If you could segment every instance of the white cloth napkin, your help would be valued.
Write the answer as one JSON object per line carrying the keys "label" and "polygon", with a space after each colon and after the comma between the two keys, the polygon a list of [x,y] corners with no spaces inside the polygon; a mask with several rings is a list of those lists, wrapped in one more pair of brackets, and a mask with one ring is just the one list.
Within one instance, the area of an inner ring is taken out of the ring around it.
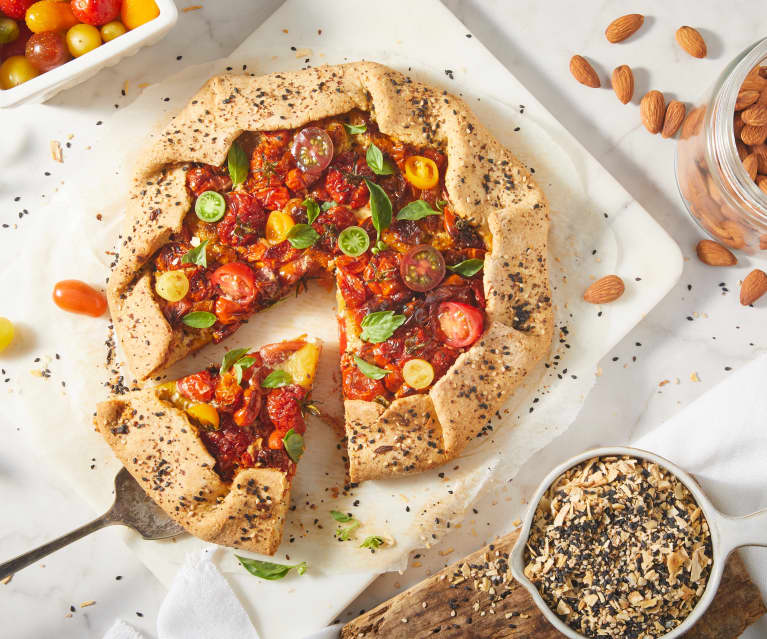
{"label": "white cloth napkin", "polygon": [[[767,393],[763,390],[767,375],[767,355],[749,364],[694,402],[672,419],[634,438],[630,445],[654,452],[669,459],[697,477],[706,493],[720,510],[731,515],[745,515],[767,506]],[[158,639],[208,639],[212,637],[236,637],[240,639],[259,639],[256,631],[226,580],[210,561],[210,550],[188,556],[161,607],[158,618]],[[754,549],[743,552],[751,575],[767,598],[767,549]],[[138,632],[118,620],[103,639],[144,639]],[[341,624],[323,629],[305,639],[337,639],[340,634]],[[767,637],[767,621],[762,620],[749,629],[743,637]]]}

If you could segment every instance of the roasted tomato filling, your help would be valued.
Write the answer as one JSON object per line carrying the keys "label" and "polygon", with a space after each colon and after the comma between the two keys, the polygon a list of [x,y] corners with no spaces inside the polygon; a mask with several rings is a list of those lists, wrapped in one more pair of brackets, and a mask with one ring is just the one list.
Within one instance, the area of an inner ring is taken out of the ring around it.
{"label": "roasted tomato filling", "polygon": [[[223,166],[190,165],[185,176],[193,206],[182,227],[153,258],[155,289],[166,318],[174,328],[202,332],[202,338],[221,341],[252,314],[276,302],[309,278],[334,277],[343,301],[341,310],[343,387],[345,398],[387,401],[427,390],[483,332],[485,305],[482,266],[487,247],[478,227],[455,214],[444,184],[449,160],[439,149],[409,145],[382,133],[368,113],[357,111],[308,124],[300,129],[245,133],[235,142]],[[238,428],[237,407],[210,438],[210,447],[229,460],[249,454],[241,436],[226,436],[229,428]],[[269,401],[260,402],[260,412],[268,411]],[[375,323],[371,333],[365,325]]]}

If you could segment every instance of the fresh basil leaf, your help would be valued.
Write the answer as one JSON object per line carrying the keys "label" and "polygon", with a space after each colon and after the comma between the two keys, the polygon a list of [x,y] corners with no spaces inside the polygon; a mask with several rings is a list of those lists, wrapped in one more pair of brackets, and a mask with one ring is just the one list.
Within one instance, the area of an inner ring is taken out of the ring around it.
{"label": "fresh basil leaf", "polygon": [[322,203],[321,207],[320,207],[323,212],[335,207],[339,205],[334,201],[326,201]]}
{"label": "fresh basil leaf", "polygon": [[464,277],[471,277],[480,271],[484,265],[484,260],[474,258],[468,259],[451,266],[447,266],[447,269]]}
{"label": "fresh basil leaf", "polygon": [[302,202],[302,206],[306,207],[308,223],[312,224],[320,214],[320,208],[316,201],[312,198],[307,198]]}
{"label": "fresh basil leaf", "polygon": [[271,372],[261,383],[262,387],[267,388],[278,388],[293,383],[292,375],[286,371],[277,369]]}
{"label": "fresh basil leaf", "polygon": [[373,172],[378,175],[390,175],[394,173],[394,168],[390,162],[384,157],[383,153],[375,144],[371,143],[366,152],[366,160],[368,165]]}
{"label": "fresh basil leaf", "polygon": [[256,358],[248,356],[244,356],[236,361],[233,366],[233,370],[235,374],[238,384],[242,383],[242,376],[245,370],[251,366],[256,362]]}
{"label": "fresh basil leaf", "polygon": [[360,546],[360,548],[368,548],[372,550],[376,549],[385,544],[385,540],[379,536],[373,535],[367,537]]}
{"label": "fresh basil leaf", "polygon": [[352,135],[364,133],[366,132],[366,124],[353,125],[353,124],[344,123],[344,126],[347,132]]}
{"label": "fresh basil leaf", "polygon": [[365,182],[368,188],[370,195],[370,206],[373,225],[377,231],[379,240],[381,232],[390,226],[392,219],[392,205],[386,192],[378,185],[366,178]]}
{"label": "fresh basil leaf", "polygon": [[301,434],[297,433],[291,428],[285,435],[283,439],[283,443],[288,456],[296,463],[298,463],[305,450],[304,439]]}
{"label": "fresh basil leaf", "polygon": [[336,522],[345,523],[352,521],[353,517],[349,514],[334,510],[329,511]]}
{"label": "fresh basil leaf", "polygon": [[353,358],[360,371],[367,377],[376,380],[380,380],[391,372],[390,370],[380,368],[374,365],[369,363],[358,356],[354,354]]}
{"label": "fresh basil leaf", "polygon": [[244,182],[247,177],[249,166],[248,157],[242,148],[235,142],[230,148],[227,159],[228,165],[228,171],[234,187]]}
{"label": "fresh basil leaf", "polygon": [[400,314],[396,314],[392,311],[378,311],[369,314],[364,317],[361,323],[362,332],[360,336],[362,340],[372,343],[380,343],[385,341],[391,337],[396,329],[400,327],[406,320],[405,315]]}
{"label": "fresh basil leaf", "polygon": [[448,205],[448,202],[440,199],[441,200],[436,200],[435,205],[441,209]]}
{"label": "fresh basil leaf", "polygon": [[419,220],[430,215],[439,215],[442,213],[432,208],[429,203],[420,199],[409,203],[399,211],[396,217],[397,220]]}
{"label": "fresh basil leaf", "polygon": [[217,319],[216,315],[212,313],[203,311],[194,311],[189,313],[188,313],[182,317],[182,322],[187,325],[194,328],[208,328],[212,326],[216,323]]}
{"label": "fresh basil leaf", "polygon": [[266,580],[279,580],[285,577],[292,569],[296,569],[298,574],[302,575],[306,572],[307,566],[306,561],[295,565],[286,565],[243,557],[235,555],[236,558],[245,569],[251,574]]}
{"label": "fresh basil leaf", "polygon": [[296,224],[288,231],[287,238],[292,247],[298,249],[305,249],[313,246],[320,237],[313,227],[308,224]]}
{"label": "fresh basil leaf", "polygon": [[197,247],[193,248],[181,257],[181,263],[195,264],[207,268],[207,262],[206,247],[210,240],[203,240]]}
{"label": "fresh basil leaf", "polygon": [[341,541],[348,541],[353,533],[361,526],[361,522],[356,520],[352,519],[350,524],[348,526],[340,527],[336,530],[335,534],[337,538]]}
{"label": "fresh basil leaf", "polygon": [[220,374],[223,374],[233,366],[233,364],[250,351],[250,348],[240,348],[229,351],[224,355],[220,369]]}

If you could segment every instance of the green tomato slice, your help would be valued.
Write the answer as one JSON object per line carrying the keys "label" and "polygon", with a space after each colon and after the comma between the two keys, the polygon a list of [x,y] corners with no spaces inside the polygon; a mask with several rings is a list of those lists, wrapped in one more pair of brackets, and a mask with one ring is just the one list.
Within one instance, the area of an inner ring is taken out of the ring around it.
{"label": "green tomato slice", "polygon": [[352,226],[344,229],[338,236],[338,245],[342,252],[347,255],[353,257],[357,257],[366,252],[370,245],[370,240],[366,231],[358,226]]}
{"label": "green tomato slice", "polygon": [[216,191],[204,191],[198,198],[195,204],[195,212],[198,218],[205,222],[211,223],[216,222],[224,216],[226,208],[226,203],[224,197]]}

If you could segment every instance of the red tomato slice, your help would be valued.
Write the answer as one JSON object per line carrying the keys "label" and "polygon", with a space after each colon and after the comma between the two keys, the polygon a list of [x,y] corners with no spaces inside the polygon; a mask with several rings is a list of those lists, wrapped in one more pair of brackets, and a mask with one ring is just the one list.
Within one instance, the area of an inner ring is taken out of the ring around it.
{"label": "red tomato slice", "polygon": [[444,344],[456,348],[462,348],[473,344],[482,334],[484,323],[483,315],[479,309],[464,303],[447,301],[449,302],[442,302],[438,308],[438,319],[441,330],[444,335]]}
{"label": "red tomato slice", "polygon": [[440,251],[429,245],[424,244],[415,247],[405,254],[400,263],[400,272],[405,283],[411,290],[422,292],[430,290],[438,286],[444,277],[446,268],[444,259]]}
{"label": "red tomato slice", "polygon": [[242,262],[232,262],[222,266],[215,270],[210,279],[213,284],[219,287],[223,295],[240,305],[248,305],[254,300],[256,292],[255,279],[252,269],[246,264]]}
{"label": "red tomato slice", "polygon": [[214,381],[212,375],[206,370],[199,373],[189,375],[177,381],[177,387],[180,393],[189,399],[200,402],[209,402],[213,399],[214,393]]}

